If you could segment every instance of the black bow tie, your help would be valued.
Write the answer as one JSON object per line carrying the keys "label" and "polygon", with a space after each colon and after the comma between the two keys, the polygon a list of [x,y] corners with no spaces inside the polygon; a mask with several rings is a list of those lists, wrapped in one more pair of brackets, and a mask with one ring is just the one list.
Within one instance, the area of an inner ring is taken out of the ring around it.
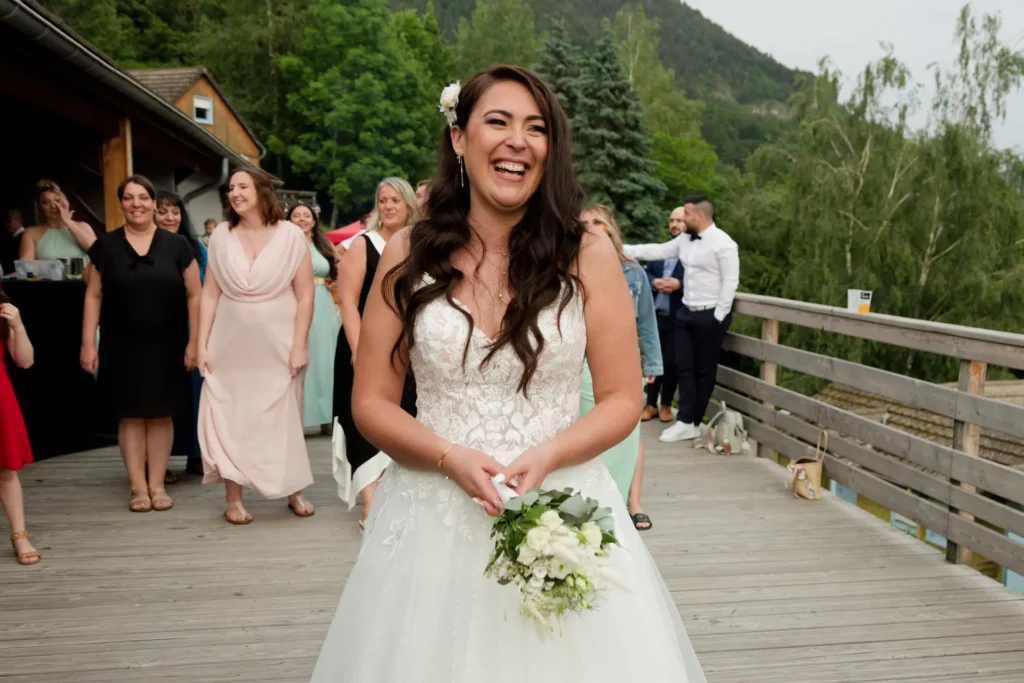
{"label": "black bow tie", "polygon": [[690,233],[690,241],[700,240],[701,238],[700,234],[694,233]]}

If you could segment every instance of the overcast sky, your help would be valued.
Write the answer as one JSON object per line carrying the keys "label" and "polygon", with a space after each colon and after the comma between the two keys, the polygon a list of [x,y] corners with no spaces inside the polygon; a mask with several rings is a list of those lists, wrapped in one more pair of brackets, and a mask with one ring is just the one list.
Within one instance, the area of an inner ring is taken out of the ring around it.
{"label": "overcast sky", "polygon": [[[685,4],[695,8],[729,32],[788,66],[814,72],[819,59],[827,55],[851,85],[864,65],[884,55],[878,42],[893,43],[896,57],[909,67],[916,81],[930,85],[932,79],[927,67],[932,62],[952,63],[959,48],[953,43],[953,31],[964,0],[835,0],[685,0]],[[971,3],[976,17],[985,12],[1000,12],[1003,22],[1002,40],[1019,49],[1024,49],[1024,0],[975,0]],[[1006,120],[995,132],[995,143],[1002,147],[1014,147],[1024,154],[1024,91],[1018,90],[1009,100]],[[921,94],[922,109],[926,109],[933,91],[930,87]],[[922,112],[915,122],[925,124],[926,113]]]}

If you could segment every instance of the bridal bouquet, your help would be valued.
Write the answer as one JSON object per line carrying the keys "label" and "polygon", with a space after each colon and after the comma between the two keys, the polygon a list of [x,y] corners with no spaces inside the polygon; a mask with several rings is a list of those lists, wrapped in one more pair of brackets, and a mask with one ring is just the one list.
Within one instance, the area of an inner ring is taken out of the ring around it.
{"label": "bridal bouquet", "polygon": [[[623,586],[623,582],[607,564],[606,551],[612,545],[616,545],[611,510],[567,488],[563,490],[530,490],[521,496],[507,497],[503,511],[494,521],[491,536],[495,541],[495,549],[485,570],[485,576],[496,578],[500,585],[514,584],[519,588],[521,613],[534,621],[539,631],[555,632],[558,618],[567,612],[579,613],[593,607],[598,596],[609,583]],[[494,481],[499,490],[504,486],[503,481]]]}

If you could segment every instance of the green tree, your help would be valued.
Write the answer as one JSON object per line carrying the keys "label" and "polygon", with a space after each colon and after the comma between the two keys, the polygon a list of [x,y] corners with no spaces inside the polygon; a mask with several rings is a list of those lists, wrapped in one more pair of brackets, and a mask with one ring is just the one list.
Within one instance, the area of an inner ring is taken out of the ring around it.
{"label": "green tree", "polygon": [[660,35],[660,21],[647,19],[643,6],[636,7],[627,4],[616,12],[613,26],[617,53],[626,78],[639,97],[645,111],[645,118],[648,128],[655,133],[661,132],[678,137],[699,137],[703,106],[701,102],[687,99],[676,81],[675,71],[665,67],[659,57]]}
{"label": "green tree", "polygon": [[357,215],[371,204],[376,186],[384,176],[397,175],[408,178],[424,177],[431,168],[433,142],[442,122],[434,104],[437,95],[422,66],[414,60],[413,53],[397,33],[385,0],[354,0],[341,4],[333,0],[314,0],[305,16],[305,29],[299,52],[279,58],[288,81],[299,85],[288,94],[288,108],[301,120],[301,131],[286,150],[295,171],[307,175],[314,186],[328,194],[337,214]]}
{"label": "green tree", "polygon": [[459,22],[457,42],[455,48],[457,68],[462,77],[466,78],[479,69],[498,64],[508,64],[526,67],[532,66],[537,60],[539,42],[535,34],[535,21],[532,7],[521,0],[477,0],[471,19],[467,21],[464,16]]}
{"label": "green tree", "polygon": [[623,75],[611,33],[607,30],[602,37],[580,80],[578,112],[573,121],[579,179],[593,201],[611,205],[627,237],[634,241],[647,241],[659,237],[664,221],[664,212],[658,208],[666,187],[652,175],[658,166],[649,156],[651,144],[650,137],[645,128],[641,103]]}
{"label": "green tree", "polygon": [[724,189],[723,182],[717,173],[718,159],[710,145],[699,137],[676,137],[663,132],[656,132],[653,136],[652,146],[650,155],[657,165],[654,176],[665,185],[665,208],[672,208],[679,205],[687,194],[702,193],[717,200]]}
{"label": "green tree", "polygon": [[416,61],[423,65],[426,70],[431,83],[439,93],[446,84],[457,79],[454,54],[441,35],[432,3],[428,3],[427,7],[421,18],[414,10],[397,11],[393,16],[396,30],[411,51]]}
{"label": "green tree", "polygon": [[293,54],[299,50],[304,31],[309,25],[305,0],[267,0],[255,5],[249,0],[218,0],[220,12],[206,15],[197,48],[197,61],[207,67],[227,93],[232,103],[262,140],[272,155],[262,163],[272,172],[288,181],[292,179],[287,148],[302,123],[288,110],[287,95],[302,85],[283,74],[281,60],[284,55]]}
{"label": "green tree", "polygon": [[[998,42],[998,17],[985,17],[979,27],[965,11],[956,31],[962,48],[957,71],[940,73],[931,126],[923,132],[912,133],[905,123],[918,94],[909,71],[889,52],[864,70],[848,100],[840,100],[840,76],[826,67],[790,101],[800,128],[797,148],[764,147],[747,162],[755,184],[734,237],[764,258],[744,265],[744,286],[788,298],[842,305],[848,287],[874,290],[873,307],[884,313],[951,323],[1014,330],[1024,325],[1024,197],[1020,187],[1021,160],[991,147],[988,133],[996,105],[1024,79],[1024,54],[1008,50]],[[940,382],[955,379],[956,366],[951,360],[806,330],[789,330],[787,343]]]}
{"label": "green tree", "polygon": [[567,116],[571,119],[575,116],[578,107],[580,78],[586,60],[581,56],[579,48],[569,40],[563,23],[556,21],[540,50],[535,70],[546,82],[558,98]]}

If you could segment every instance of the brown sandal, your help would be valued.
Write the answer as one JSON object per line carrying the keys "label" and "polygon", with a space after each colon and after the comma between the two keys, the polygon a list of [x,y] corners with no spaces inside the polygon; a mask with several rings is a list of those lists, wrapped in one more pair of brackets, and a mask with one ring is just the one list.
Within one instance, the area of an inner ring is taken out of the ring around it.
{"label": "brown sandal", "polygon": [[144,489],[137,489],[133,488],[129,490],[131,495],[129,503],[129,509],[133,512],[142,513],[152,511],[152,503],[148,491]]}
{"label": "brown sandal", "polygon": [[174,505],[173,500],[166,492],[165,488],[161,487],[158,488],[150,489],[149,493],[151,500],[152,509],[156,511],[166,511],[171,509]]}
{"label": "brown sandal", "polygon": [[288,499],[288,506],[295,515],[301,517],[310,517],[315,514],[315,510],[312,505],[308,503],[301,494],[300,494]]}
{"label": "brown sandal", "polygon": [[[236,525],[246,525],[251,523],[253,519],[250,513],[246,510],[241,501],[236,501],[227,504],[224,513],[225,519],[230,523]],[[228,510],[233,507],[244,515],[243,520],[233,520],[228,515]]]}
{"label": "brown sandal", "polygon": [[37,551],[33,551],[22,553],[17,550],[16,541],[23,540],[29,541],[28,531],[12,532],[10,539],[15,550],[17,561],[20,565],[33,565],[41,561],[41,554]]}

